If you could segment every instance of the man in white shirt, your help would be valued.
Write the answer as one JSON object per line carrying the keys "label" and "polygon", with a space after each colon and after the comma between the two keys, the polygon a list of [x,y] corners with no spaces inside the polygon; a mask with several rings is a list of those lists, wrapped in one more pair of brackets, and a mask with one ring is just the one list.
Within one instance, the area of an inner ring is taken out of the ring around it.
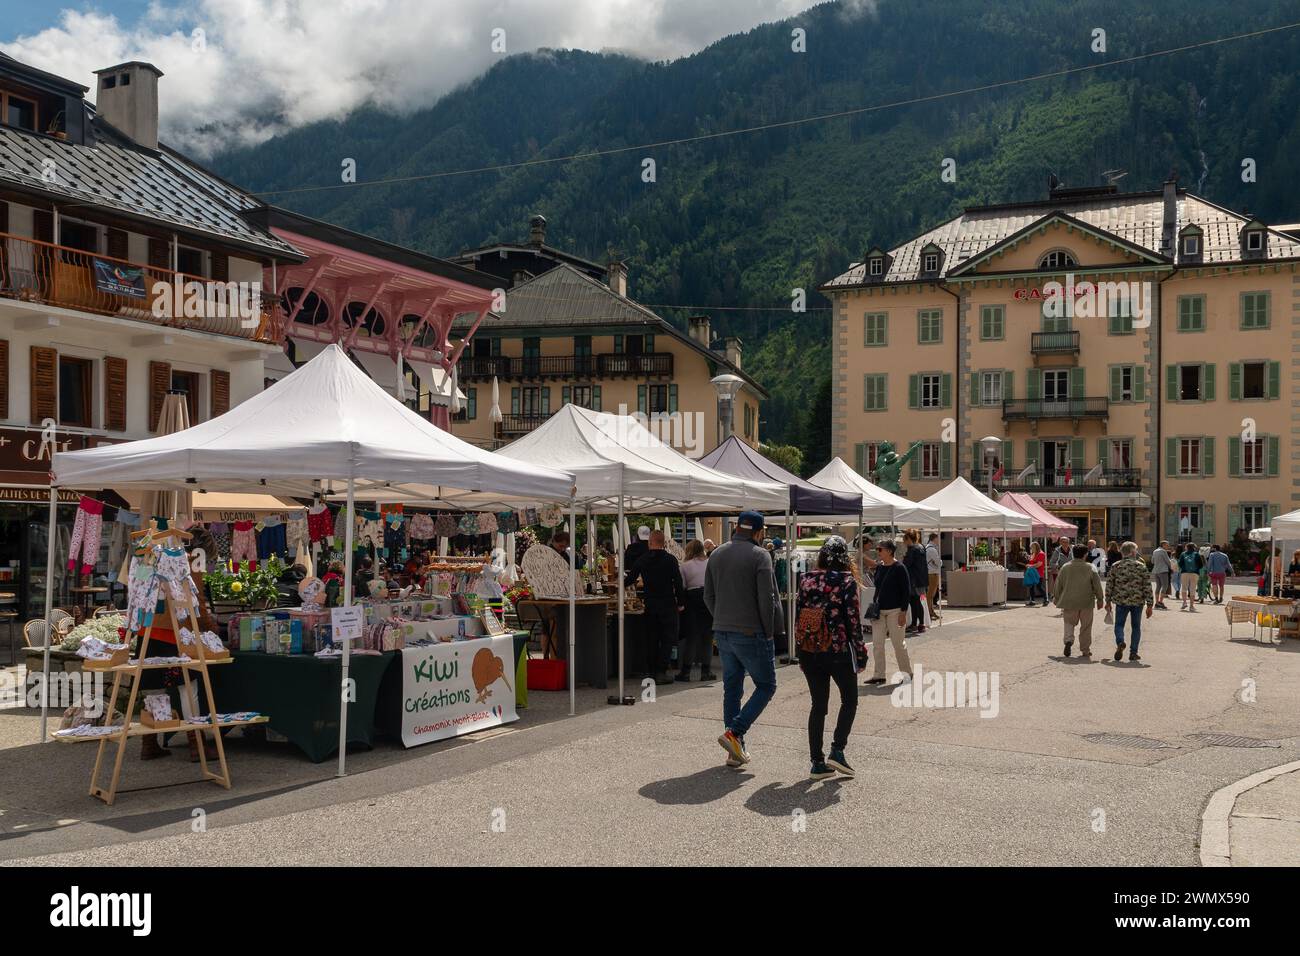
{"label": "man in white shirt", "polygon": [[1090,562],[1099,575],[1104,575],[1106,568],[1106,555],[1104,550],[1099,547],[1095,539],[1089,539],[1088,544],[1089,552],[1088,557]]}

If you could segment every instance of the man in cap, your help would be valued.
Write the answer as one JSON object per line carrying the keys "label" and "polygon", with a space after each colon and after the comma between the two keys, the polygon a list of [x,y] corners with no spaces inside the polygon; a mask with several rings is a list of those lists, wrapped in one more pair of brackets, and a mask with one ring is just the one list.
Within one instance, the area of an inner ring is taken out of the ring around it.
{"label": "man in cap", "polygon": [[672,647],[678,640],[680,625],[680,613],[685,609],[686,595],[683,579],[677,559],[666,550],[666,537],[662,531],[656,530],[649,537],[646,550],[631,567],[625,576],[625,584],[631,588],[639,577],[642,584],[647,653],[647,672],[658,684],[672,684],[673,678],[668,671]]}
{"label": "man in cap", "polygon": [[651,530],[647,525],[642,525],[637,528],[636,539],[628,544],[625,549],[623,568],[625,573],[633,567],[638,559],[644,555],[649,549],[649,541],[651,534]]}
{"label": "man in cap", "polygon": [[[714,636],[722,662],[724,690],[723,712],[724,732],[717,740],[728,753],[727,765],[737,768],[751,760],[743,738],[776,693],[775,637],[784,633],[771,557],[763,548],[764,518],[755,511],[741,512],[734,536],[710,555],[706,571],[704,600],[713,618]],[[756,686],[748,701],[742,702],[746,673]]]}

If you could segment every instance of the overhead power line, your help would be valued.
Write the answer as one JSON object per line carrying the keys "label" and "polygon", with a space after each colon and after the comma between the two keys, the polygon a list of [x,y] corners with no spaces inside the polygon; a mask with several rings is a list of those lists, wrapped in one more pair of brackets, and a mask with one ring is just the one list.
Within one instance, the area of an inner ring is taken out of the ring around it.
{"label": "overhead power line", "polygon": [[1299,21],[1245,33],[1215,38],[1173,48],[985,84],[884,103],[746,127],[688,136],[629,146],[601,149],[555,157],[543,157],[508,163],[357,182],[266,190],[253,194],[261,197],[428,181],[457,176],[506,171],[537,166],[586,160],[632,152],[676,146],[816,123],[915,105],[1090,72],[1300,28]]}

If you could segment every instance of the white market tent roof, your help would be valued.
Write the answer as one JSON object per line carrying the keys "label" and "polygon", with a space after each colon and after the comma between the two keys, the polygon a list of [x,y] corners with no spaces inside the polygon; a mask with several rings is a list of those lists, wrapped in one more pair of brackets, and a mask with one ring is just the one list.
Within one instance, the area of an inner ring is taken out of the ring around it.
{"label": "white market tent roof", "polygon": [[941,515],[944,530],[962,530],[986,532],[1006,532],[1010,531],[1030,533],[1032,529],[1032,520],[1027,516],[997,503],[981,492],[963,478],[957,477],[941,490],[923,500],[920,504],[938,509]]}
{"label": "white market tent roof", "polygon": [[[894,494],[872,483],[857,473],[841,459],[836,457],[808,480],[813,485],[848,494],[862,494],[862,521],[866,524],[886,524],[902,527],[911,526],[928,528],[947,527],[946,516],[942,517],[939,509]],[[822,519],[800,515],[800,519],[815,523]],[[824,520],[832,520],[832,515]]]}
{"label": "white market tent roof", "polygon": [[492,492],[561,501],[570,498],[573,480],[569,474],[486,451],[440,429],[389,396],[335,345],[330,346],[301,368],[220,416],[176,433],[125,443],[55,454],[52,465],[55,485],[88,488],[242,491],[304,497],[355,478],[396,484],[411,483],[433,486],[445,494]]}
{"label": "white market tent roof", "polygon": [[1296,510],[1272,518],[1270,524],[1271,536],[1276,539],[1283,540],[1300,540],[1300,510]]}

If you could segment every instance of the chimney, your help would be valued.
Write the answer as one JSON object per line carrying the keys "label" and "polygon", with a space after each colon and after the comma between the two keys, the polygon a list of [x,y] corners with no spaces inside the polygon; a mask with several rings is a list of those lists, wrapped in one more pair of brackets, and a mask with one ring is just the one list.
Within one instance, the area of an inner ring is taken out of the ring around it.
{"label": "chimney", "polygon": [[151,64],[139,61],[131,61],[116,66],[95,71],[98,78],[96,104],[97,114],[138,144],[151,149],[158,149],[158,109],[157,80],[164,74]]}
{"label": "chimney", "polygon": [[738,369],[742,367],[741,363],[743,343],[739,337],[729,336],[724,339],[724,353],[727,360],[733,366]]}
{"label": "chimney", "polygon": [[711,348],[711,339],[710,318],[706,316],[693,316],[688,318],[688,335],[705,349]]}
{"label": "chimney", "polygon": [[541,247],[545,242],[547,222],[544,216],[539,214],[530,217],[530,224],[529,243],[534,246]]}
{"label": "chimney", "polygon": [[627,268],[625,263],[619,260],[610,260],[607,269],[607,281],[609,288],[621,297],[627,297]]}
{"label": "chimney", "polygon": [[1177,231],[1177,183],[1176,176],[1171,173],[1171,177],[1163,183],[1163,206],[1161,250],[1163,255],[1170,257],[1174,257]]}

